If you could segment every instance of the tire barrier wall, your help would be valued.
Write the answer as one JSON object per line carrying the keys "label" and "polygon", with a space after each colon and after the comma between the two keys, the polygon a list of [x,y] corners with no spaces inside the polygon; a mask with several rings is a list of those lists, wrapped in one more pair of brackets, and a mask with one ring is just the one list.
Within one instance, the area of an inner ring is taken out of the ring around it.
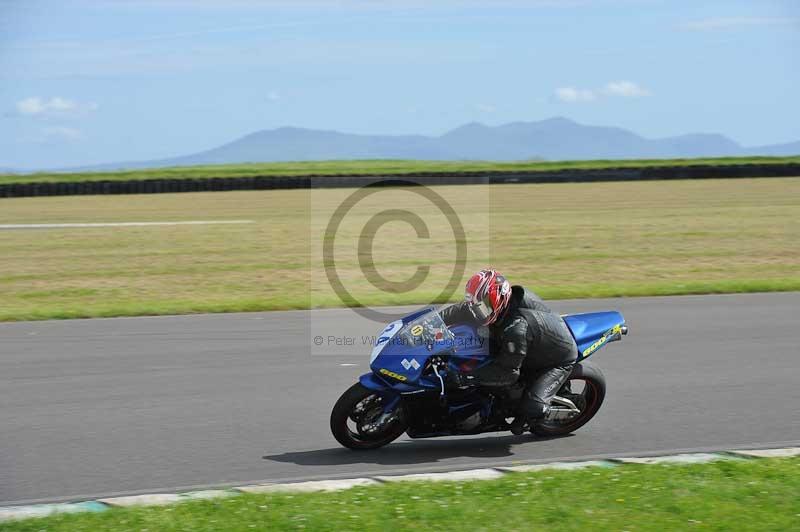
{"label": "tire barrier wall", "polygon": [[410,179],[422,185],[455,185],[478,184],[590,182],[761,177],[783,177],[800,176],[800,164],[748,164],[744,165],[708,165],[591,169],[572,169],[548,171],[515,171],[437,172],[355,176],[339,175],[261,176],[219,178],[183,178],[104,181],[60,182],[39,182],[12,184],[0,184],[0,198],[47,196],[122,194],[146,194],[163,193],[295,189],[312,188],[340,188],[359,187],[379,179],[385,181],[387,186],[392,186],[392,179]]}

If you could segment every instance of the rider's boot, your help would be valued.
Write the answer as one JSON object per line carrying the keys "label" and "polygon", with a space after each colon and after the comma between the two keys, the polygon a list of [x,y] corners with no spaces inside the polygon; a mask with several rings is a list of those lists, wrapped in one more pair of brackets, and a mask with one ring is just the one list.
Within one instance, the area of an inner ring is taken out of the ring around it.
{"label": "rider's boot", "polygon": [[540,403],[539,408],[532,412],[529,410],[520,412],[511,423],[510,430],[514,435],[520,435],[533,426],[533,424],[547,416],[550,410],[550,406],[542,403]]}
{"label": "rider's boot", "polygon": [[510,425],[510,431],[515,435],[521,435],[525,432],[527,423],[527,418],[523,415],[517,415]]}

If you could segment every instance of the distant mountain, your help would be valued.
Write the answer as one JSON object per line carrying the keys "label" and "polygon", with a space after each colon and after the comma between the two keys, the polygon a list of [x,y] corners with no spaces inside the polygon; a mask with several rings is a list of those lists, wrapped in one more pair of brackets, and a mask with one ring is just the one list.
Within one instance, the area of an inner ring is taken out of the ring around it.
{"label": "distant mountain", "polygon": [[657,139],[648,139],[622,128],[584,125],[562,117],[556,117],[536,122],[518,122],[492,127],[477,123],[469,123],[437,137],[415,136],[362,135],[289,127],[255,132],[216,148],[194,154],[162,160],[108,164],[82,168],[80,170],[93,170],[258,162],[360,159],[477,160],[509,161],[534,159],[559,160],[649,158],[678,158],[763,155],[784,156],[800,154],[800,142],[747,148],[720,134],[693,134]]}
{"label": "distant mountain", "polygon": [[800,154],[800,141],[789,143],[772,145],[750,148],[746,149],[749,155],[778,156],[787,156]]}

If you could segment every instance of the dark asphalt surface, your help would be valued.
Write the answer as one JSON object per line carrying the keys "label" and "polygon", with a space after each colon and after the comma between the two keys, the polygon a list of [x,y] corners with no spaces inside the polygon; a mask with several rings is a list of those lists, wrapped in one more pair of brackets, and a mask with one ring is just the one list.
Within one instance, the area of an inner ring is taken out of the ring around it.
{"label": "dark asphalt surface", "polygon": [[[552,306],[563,313],[617,308],[624,313],[632,332],[621,342],[610,344],[591,358],[606,374],[609,392],[597,418],[572,436],[546,441],[495,433],[478,437],[412,441],[404,438],[377,452],[357,453],[340,448],[329,432],[328,417],[334,401],[368,367],[369,347],[361,344],[360,334],[375,334],[382,326],[365,322],[348,310],[36,322],[0,324],[0,505],[50,500],[80,500],[95,496],[271,481],[345,477],[405,471],[442,470],[566,458],[653,454],[664,451],[800,445],[800,293],[597,300],[554,302]],[[356,336],[355,346],[312,347],[311,337],[320,333]]]}

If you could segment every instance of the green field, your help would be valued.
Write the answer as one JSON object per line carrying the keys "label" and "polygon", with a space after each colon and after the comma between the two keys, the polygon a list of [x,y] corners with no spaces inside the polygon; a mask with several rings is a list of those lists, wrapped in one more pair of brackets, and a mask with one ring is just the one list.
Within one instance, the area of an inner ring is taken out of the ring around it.
{"label": "green field", "polygon": [[790,157],[763,157],[627,160],[547,161],[508,162],[474,161],[439,161],[383,160],[296,162],[276,163],[260,163],[198,166],[122,171],[60,173],[0,174],[0,184],[40,182],[63,182],[154,179],[164,178],[177,179],[183,178],[190,179],[218,177],[325,175],[375,175],[405,173],[479,171],[518,171],[576,169],[593,169],[627,167],[642,167],[698,165],[768,164],[800,163],[800,156]]}
{"label": "green field", "polygon": [[[0,320],[8,320],[287,309],[343,305],[329,286],[317,252],[330,211],[353,190],[335,189],[144,195],[0,199],[0,224],[246,219],[255,222],[241,225],[0,230]],[[800,178],[657,182],[433,187],[462,215],[469,251],[465,274],[491,263],[515,282],[525,284],[547,298],[558,298],[800,290]],[[360,231],[377,206],[368,202],[347,216],[336,239],[337,270],[345,285],[363,304],[424,303],[436,298],[452,272],[455,253],[446,219],[420,206],[419,198],[405,189],[384,189],[379,197],[383,203],[419,211],[432,226],[430,239],[419,239],[409,225],[392,221],[378,231],[373,254],[378,273],[394,281],[407,279],[421,263],[431,266],[427,281],[412,292],[389,294],[364,282],[355,248]]]}
{"label": "green field", "polygon": [[594,467],[576,471],[546,470],[534,473],[509,474],[498,480],[451,483],[398,483],[358,488],[332,493],[245,495],[211,501],[188,502],[170,506],[116,509],[96,514],[63,514],[0,524],[0,529],[10,531],[101,531],[300,530],[543,530],[611,530],[615,531],[712,530],[786,531],[800,529],[800,459],[734,460],[682,466],[625,465],[612,468]]}

